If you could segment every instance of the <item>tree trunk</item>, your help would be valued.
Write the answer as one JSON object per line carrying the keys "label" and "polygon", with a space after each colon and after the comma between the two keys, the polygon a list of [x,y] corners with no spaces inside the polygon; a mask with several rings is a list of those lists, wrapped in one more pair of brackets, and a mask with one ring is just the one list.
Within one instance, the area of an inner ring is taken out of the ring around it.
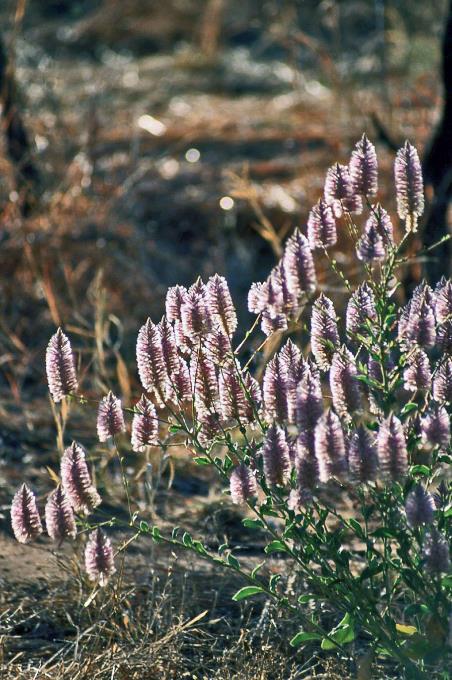
{"label": "tree trunk", "polygon": [[[423,230],[423,242],[428,246],[432,245],[448,234],[448,207],[452,198],[452,0],[450,2],[442,49],[442,75],[444,90],[444,104],[441,120],[433,137],[424,159],[423,169],[426,184],[431,186],[433,193],[433,198],[429,207],[427,218]],[[426,265],[426,272],[430,281],[435,282],[441,275],[450,276],[452,267],[452,249],[450,240],[433,250]]]}
{"label": "tree trunk", "polygon": [[12,66],[8,62],[7,50],[0,35],[0,100],[2,107],[2,130],[5,136],[7,154],[14,167],[16,189],[19,195],[20,206],[23,216],[27,215],[36,201],[39,178],[37,170],[32,159],[31,147],[25,126],[17,106],[16,97],[16,86]]}

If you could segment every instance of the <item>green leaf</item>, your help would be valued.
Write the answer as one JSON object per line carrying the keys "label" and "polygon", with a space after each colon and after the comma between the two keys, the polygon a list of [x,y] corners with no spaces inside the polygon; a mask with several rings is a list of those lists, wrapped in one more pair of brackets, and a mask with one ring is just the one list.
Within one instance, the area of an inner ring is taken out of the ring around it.
{"label": "green leaf", "polygon": [[160,531],[158,527],[154,526],[151,530],[151,535],[154,541],[158,542],[162,539]]}
{"label": "green leaf", "polygon": [[294,636],[290,641],[290,646],[294,647],[298,647],[305,643],[305,642],[314,641],[322,639],[322,636],[316,633],[305,632],[301,631]]}
{"label": "green leaf", "polygon": [[358,521],[353,518],[349,520],[349,524],[354,530],[356,534],[359,538],[363,538],[364,536],[364,532],[361,526]]}
{"label": "green leaf", "polygon": [[385,527],[381,527],[372,532],[372,536],[379,538],[397,538],[398,535],[396,531],[389,529]]}
{"label": "green leaf", "polygon": [[304,595],[299,596],[298,601],[298,603],[302,604],[306,604],[313,600],[315,596],[306,594]]}
{"label": "green leaf", "polygon": [[223,463],[223,470],[226,472],[228,472],[230,468],[232,468],[234,464],[231,458],[226,454]]}
{"label": "green leaf", "polygon": [[251,578],[254,579],[259,571],[265,563],[265,561],[263,561],[254,568],[251,573]]}
{"label": "green leaf", "polygon": [[182,543],[187,547],[192,547],[193,543],[193,540],[191,536],[188,532],[184,532],[183,536],[182,537]]}
{"label": "green leaf", "polygon": [[286,547],[281,541],[277,540],[273,541],[265,547],[264,551],[266,554],[270,554],[276,552],[287,552],[287,548]]}
{"label": "green leaf", "polygon": [[349,613],[346,613],[344,617],[334,629],[329,633],[329,637],[322,640],[321,647],[324,650],[330,650],[335,649],[337,645],[343,645],[351,642],[355,639],[356,635],[354,622]]}
{"label": "green leaf", "polygon": [[446,576],[442,579],[441,583],[443,587],[449,590],[452,589],[452,576]]}
{"label": "green leaf", "polygon": [[146,533],[149,531],[149,524],[145,521],[140,521],[139,526],[139,528],[141,532]]}
{"label": "green leaf", "polygon": [[218,554],[221,555],[222,555],[227,548],[228,548],[228,544],[226,543],[224,543],[220,545],[218,549]]}
{"label": "green leaf", "polygon": [[403,408],[401,411],[401,415],[403,416],[408,414],[412,412],[413,411],[418,409],[418,405],[416,403],[412,402],[408,402]]}
{"label": "green leaf", "polygon": [[261,514],[276,517],[278,517],[278,513],[272,509],[266,506],[261,506],[260,510]]}
{"label": "green leaf", "polygon": [[275,589],[277,584],[280,580],[281,579],[281,575],[279,574],[276,574],[272,575],[269,581],[269,588],[273,593]]}
{"label": "green leaf", "polygon": [[426,465],[415,465],[410,468],[411,474],[416,474],[424,476],[429,476],[431,471],[429,467]]}
{"label": "green leaf", "polygon": [[182,427],[179,425],[171,425],[168,427],[168,431],[171,433],[177,433],[182,430]]}
{"label": "green leaf", "polygon": [[257,586],[246,586],[237,591],[232,598],[233,600],[237,602],[252,596],[265,592],[261,587]]}
{"label": "green leaf", "polygon": [[205,466],[211,464],[211,461],[206,457],[201,456],[199,457],[194,457],[193,460],[197,465]]}
{"label": "green leaf", "polygon": [[197,552],[201,555],[206,555],[208,554],[207,551],[204,546],[199,540],[195,540],[194,542],[193,540],[193,546]]}
{"label": "green leaf", "polygon": [[173,540],[175,540],[180,529],[180,527],[174,527],[172,531],[172,532],[171,536]]}
{"label": "green leaf", "polygon": [[235,569],[239,570],[240,568],[240,564],[237,558],[231,554],[229,554],[226,559],[227,563]]}
{"label": "green leaf", "polygon": [[264,527],[264,523],[261,521],[263,520],[257,519],[246,518],[242,520],[242,522],[243,526],[247,528],[254,529],[259,529]]}

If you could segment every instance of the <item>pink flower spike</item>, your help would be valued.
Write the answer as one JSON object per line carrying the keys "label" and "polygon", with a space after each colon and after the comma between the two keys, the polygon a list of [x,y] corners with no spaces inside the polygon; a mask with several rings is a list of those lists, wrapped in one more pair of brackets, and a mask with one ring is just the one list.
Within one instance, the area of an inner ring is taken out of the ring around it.
{"label": "pink flower spike", "polygon": [[422,170],[417,149],[406,140],[405,144],[397,153],[394,165],[395,182],[398,214],[400,218],[406,221],[406,227],[408,232],[417,230],[417,219],[421,216],[424,211],[424,196]]}
{"label": "pink flower spike", "polygon": [[123,413],[120,400],[110,391],[99,403],[97,419],[97,433],[100,442],[106,442],[109,438],[126,431]]}
{"label": "pink flower spike", "polygon": [[88,514],[101,503],[101,499],[96,489],[92,483],[86,460],[86,455],[84,449],[80,444],[74,442],[65,450],[61,460],[61,472],[62,485],[67,495],[74,510],[84,514]]}
{"label": "pink flower spike", "polygon": [[64,539],[75,539],[77,532],[73,510],[69,499],[62,486],[58,486],[49,496],[45,508],[46,527],[48,535],[55,541],[62,543]]}
{"label": "pink flower spike", "polygon": [[237,504],[241,504],[246,502],[257,494],[257,484],[254,474],[250,468],[242,462],[232,472],[230,478],[230,491],[233,502]]}
{"label": "pink flower spike", "polygon": [[156,410],[152,403],[143,395],[135,406],[136,411],[133,417],[132,426],[132,433],[131,442],[133,451],[138,452],[143,452],[147,446],[158,445],[158,423]]}
{"label": "pink flower spike", "polygon": [[88,576],[91,581],[97,581],[101,587],[105,586],[110,578],[115,572],[114,559],[113,550],[109,539],[99,527],[90,534],[85,551],[85,566]]}
{"label": "pink flower spike", "polygon": [[11,504],[11,521],[12,527],[16,540],[21,543],[27,543],[37,538],[43,531],[35,496],[26,484],[23,484],[16,493]]}
{"label": "pink flower spike", "polygon": [[46,370],[49,390],[54,401],[59,402],[66,396],[77,391],[78,387],[74,361],[70,341],[59,327],[57,331],[52,337],[47,347],[46,354]]}

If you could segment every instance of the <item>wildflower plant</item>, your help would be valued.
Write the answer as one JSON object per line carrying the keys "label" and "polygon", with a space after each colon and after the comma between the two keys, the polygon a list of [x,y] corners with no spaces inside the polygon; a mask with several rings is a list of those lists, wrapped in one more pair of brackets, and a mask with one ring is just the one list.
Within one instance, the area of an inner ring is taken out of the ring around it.
{"label": "wildflower plant", "polygon": [[[349,166],[337,163],[327,171],[324,195],[310,212],[306,233],[297,228],[287,241],[282,257],[264,282],[251,284],[247,304],[257,320],[242,342],[236,341],[237,317],[226,279],[216,274],[205,283],[199,278],[189,289],[179,285],[168,289],[165,317],[157,324],[148,318],[137,334],[136,357],[143,395],[127,410],[112,392],[99,399],[97,427],[99,439],[137,452],[171,443],[185,448],[196,464],[213,468],[231,501],[245,509],[244,526],[251,532],[259,528],[268,537],[260,565],[251,571],[228,542],[215,549],[178,527],[166,536],[135,504],[124,473],[130,516],[131,540],[142,535],[193,553],[217,566],[240,574],[245,585],[234,596],[236,602],[259,594],[271,599],[297,623],[300,631],[290,640],[293,648],[316,643],[325,651],[351,657],[368,649],[373,655],[390,657],[403,676],[422,677],[443,663],[451,617],[450,592],[452,584],[449,555],[452,516],[450,422],[452,407],[452,282],[443,278],[434,289],[423,281],[406,302],[396,276],[407,260],[406,247],[424,209],[422,176],[417,150],[407,141],[395,160],[395,190],[401,237],[397,237],[389,213],[376,201],[378,192],[377,156],[373,145],[364,134],[353,151]],[[105,532],[86,517],[101,504],[82,445],[74,442],[65,450],[61,463],[61,484],[47,500],[46,519],[48,535],[59,541],[75,536],[74,512],[79,531],[90,531],[85,554],[88,577],[103,586],[115,572],[113,548]],[[88,403],[78,392],[74,361],[68,338],[59,329],[48,345],[47,366],[49,389],[54,400],[75,399]],[[36,499],[24,484],[13,499],[12,516],[15,535],[22,543],[36,538],[42,531]],[[349,238],[363,276],[354,288],[328,252],[337,245],[339,235]],[[340,310],[317,283],[314,259],[325,255],[343,287],[346,298]],[[276,350],[264,369],[261,385],[252,374],[269,337]],[[246,345],[260,326],[264,339],[246,363],[242,359]],[[289,574],[297,574],[297,588],[287,588]]]}

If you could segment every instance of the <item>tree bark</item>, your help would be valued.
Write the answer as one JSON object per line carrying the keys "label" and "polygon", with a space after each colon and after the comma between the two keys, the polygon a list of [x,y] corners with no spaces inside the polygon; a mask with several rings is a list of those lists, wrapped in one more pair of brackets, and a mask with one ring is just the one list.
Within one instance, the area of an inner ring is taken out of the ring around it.
{"label": "tree bark", "polygon": [[14,168],[16,187],[19,197],[20,208],[24,216],[28,215],[36,201],[39,179],[39,175],[32,158],[32,149],[27,132],[17,105],[17,94],[15,80],[12,66],[9,62],[4,42],[0,35],[0,100],[2,107],[2,130],[5,136],[7,154]]}
{"label": "tree bark", "polygon": [[[444,91],[444,102],[441,120],[434,134],[424,159],[423,169],[426,185],[431,187],[433,192],[433,198],[430,204],[423,230],[423,241],[429,247],[448,234],[449,226],[447,222],[449,205],[452,199],[452,0],[450,0],[448,13],[442,48],[442,76]],[[452,268],[452,249],[450,240],[433,250],[426,265],[426,274],[430,281],[436,281],[441,275],[450,276]]]}

